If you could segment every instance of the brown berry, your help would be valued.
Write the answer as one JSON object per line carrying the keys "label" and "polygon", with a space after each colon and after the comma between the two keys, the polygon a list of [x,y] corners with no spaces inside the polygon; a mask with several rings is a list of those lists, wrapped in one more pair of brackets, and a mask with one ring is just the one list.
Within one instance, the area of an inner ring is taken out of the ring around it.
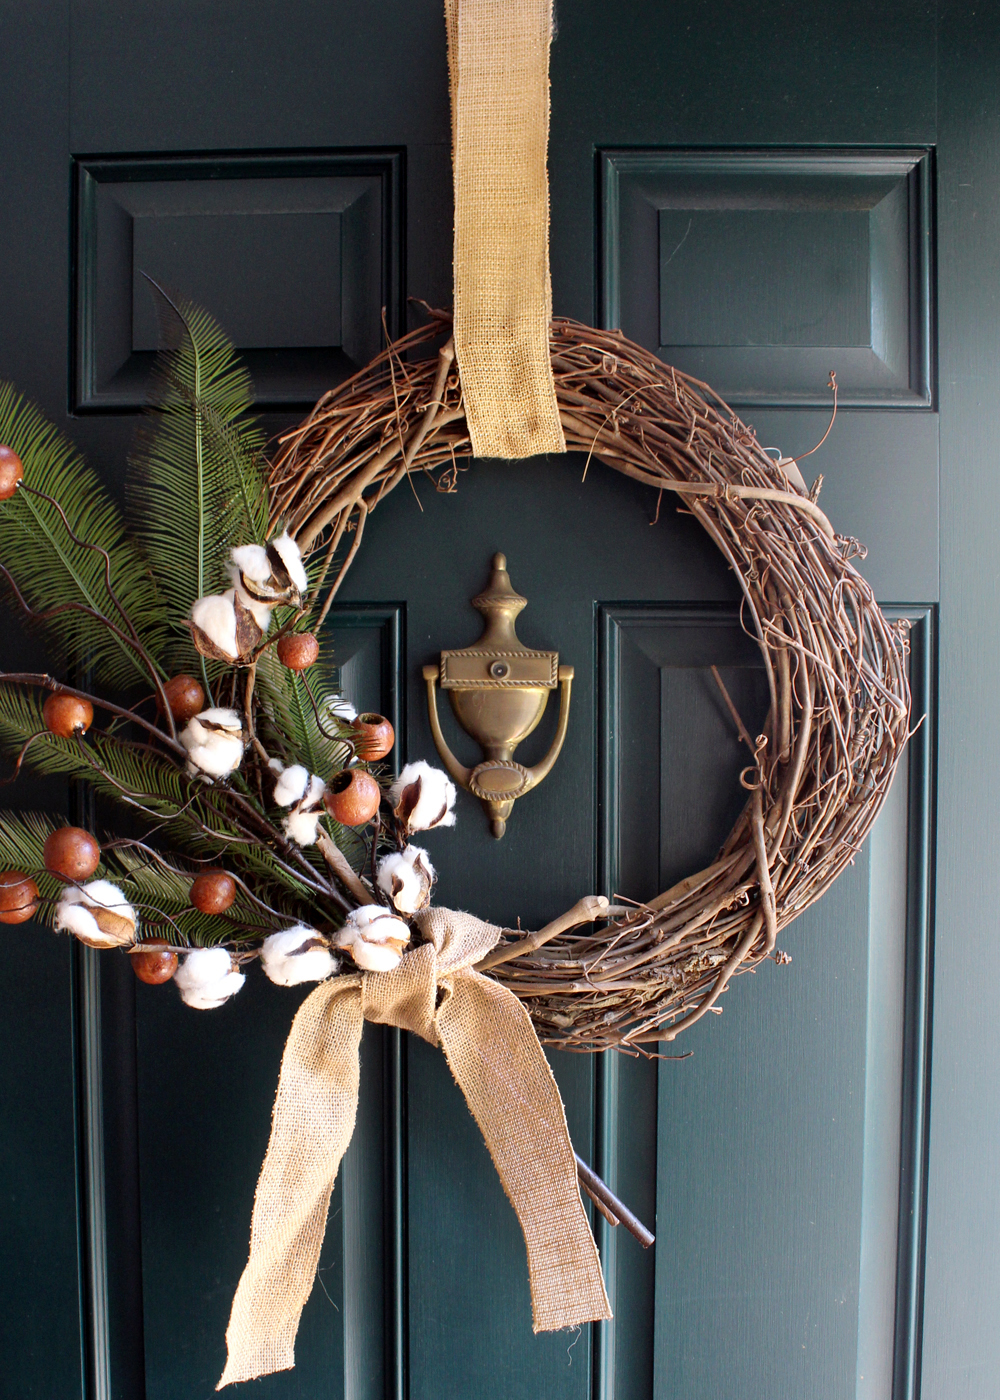
{"label": "brown berry", "polygon": [[162,942],[143,944],[129,953],[133,971],[139,980],[150,985],[159,985],[170,980],[178,968],[178,954],[170,945]]}
{"label": "brown berry", "polygon": [[18,484],[23,478],[24,474],[23,465],[18,455],[8,446],[0,445],[0,500],[7,500],[13,496]]}
{"label": "brown berry", "polygon": [[34,880],[22,872],[16,871],[0,872],[0,923],[11,925],[23,923],[33,917],[39,907],[39,892]]}
{"label": "brown berry", "polygon": [[319,644],[317,638],[309,633],[290,633],[281,637],[277,644],[278,659],[286,667],[294,671],[302,671],[313,665],[319,655]]}
{"label": "brown berry", "polygon": [[[205,709],[205,691],[201,684],[191,675],[181,674],[169,680],[163,687],[167,703],[175,721],[185,723]],[[162,701],[158,693],[157,698],[157,711],[163,713]]]}
{"label": "brown berry", "polygon": [[373,713],[367,713],[357,716],[351,724],[357,735],[355,746],[358,757],[366,761],[375,761],[386,757],[392,750],[395,740],[394,729],[389,720],[383,716]]}
{"label": "brown berry", "polygon": [[68,738],[85,734],[93,722],[94,712],[90,702],[79,697],[63,692],[57,692],[50,695],[46,700],[43,707],[43,716],[47,729],[52,733],[61,737]]}
{"label": "brown berry", "polygon": [[190,903],[202,913],[210,915],[220,915],[230,908],[234,901],[237,887],[232,877],[220,870],[212,870],[204,873],[195,878],[190,888]]}
{"label": "brown berry", "polygon": [[43,850],[44,867],[51,873],[67,880],[77,882],[89,879],[95,872],[100,862],[101,851],[97,840],[88,832],[81,828],[66,826],[51,833],[46,839]]}
{"label": "brown berry", "polygon": [[364,825],[375,816],[381,801],[381,789],[373,776],[361,768],[350,768],[339,773],[329,782],[324,801],[328,813],[341,824],[354,827]]}

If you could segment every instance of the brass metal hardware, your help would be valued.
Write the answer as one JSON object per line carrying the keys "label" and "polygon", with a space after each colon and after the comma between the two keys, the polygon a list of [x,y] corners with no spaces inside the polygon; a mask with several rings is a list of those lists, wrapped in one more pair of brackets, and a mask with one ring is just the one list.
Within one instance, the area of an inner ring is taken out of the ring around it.
{"label": "brass metal hardware", "polygon": [[[441,652],[440,663],[423,666],[431,729],[441,760],[456,783],[480,799],[490,818],[492,836],[502,838],[515,801],[543,780],[559,756],[567,732],[573,667],[559,664],[558,653],[525,648],[516,637],[515,620],[528,602],[511,587],[504,554],[494,555],[492,576],[486,590],[471,601],[486,619],[483,634],[472,647]],[[545,710],[549,692],[561,686],[559,718],[553,743],[543,761],[529,769],[513,759],[515,747],[536,728]],[[437,685],[447,692],[456,718],[463,729],[481,745],[486,759],[471,769],[454,756],[442,733],[437,708]]]}

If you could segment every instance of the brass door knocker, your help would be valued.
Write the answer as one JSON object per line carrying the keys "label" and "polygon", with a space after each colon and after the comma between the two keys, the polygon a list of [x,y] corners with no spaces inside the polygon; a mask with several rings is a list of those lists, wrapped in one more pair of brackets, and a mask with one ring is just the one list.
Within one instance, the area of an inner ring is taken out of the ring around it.
{"label": "brass door knocker", "polygon": [[[423,666],[431,729],[441,759],[454,782],[480,799],[490,817],[492,836],[502,838],[515,800],[540,783],[557,760],[567,733],[573,666],[559,665],[557,653],[523,647],[515,634],[515,620],[528,601],[512,589],[503,553],[494,555],[492,576],[487,589],[471,601],[486,619],[483,634],[472,647],[441,652],[440,663]],[[513,760],[514,749],[540,722],[550,694],[559,682],[561,686],[560,708],[556,734],[548,753],[540,763],[529,768]],[[471,769],[460,763],[443,737],[437,709],[437,682],[448,693],[455,716],[462,728],[482,746],[486,759]]]}

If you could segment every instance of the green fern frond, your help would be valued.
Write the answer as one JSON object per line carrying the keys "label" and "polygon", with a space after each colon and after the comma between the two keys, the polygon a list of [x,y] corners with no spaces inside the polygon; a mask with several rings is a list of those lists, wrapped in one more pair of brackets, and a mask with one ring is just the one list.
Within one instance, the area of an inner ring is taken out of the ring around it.
{"label": "green fern frond", "polygon": [[44,869],[43,850],[45,840],[54,829],[65,824],[65,820],[38,812],[20,812],[0,811],[0,868],[24,871],[33,877],[43,899],[49,901],[57,896],[64,883]]}
{"label": "green fern frond", "polygon": [[205,915],[191,906],[189,897],[191,877],[179,874],[134,848],[118,847],[109,853],[109,860],[121,866],[123,873],[119,882],[141,917],[143,938],[162,938],[177,945],[211,946],[218,943],[257,940],[296,920],[295,912],[284,912],[280,905],[268,900],[279,912],[270,915],[239,889],[233,904],[224,916]]}
{"label": "green fern frond", "polygon": [[[336,690],[323,664],[323,656],[305,672],[295,672],[280,663],[272,647],[260,656],[257,671],[257,683],[262,700],[274,724],[289,746],[292,762],[300,763],[327,780],[342,769],[352,752],[342,739],[350,737],[350,729],[325,710],[325,701]],[[317,710],[322,716],[322,730],[317,719]]]}
{"label": "green fern frond", "polygon": [[173,816],[191,798],[190,785],[182,770],[160,755],[129,743],[116,736],[92,731],[85,742],[51,735],[44,724],[39,693],[20,686],[0,683],[0,740],[7,749],[17,751],[31,738],[24,762],[37,772],[80,779],[88,783],[96,792],[126,806],[140,806],[146,814],[161,819]]}
{"label": "green fern frond", "polygon": [[164,341],[151,381],[149,410],[130,461],[127,495],[130,516],[170,612],[173,629],[170,657],[174,665],[200,665],[184,622],[195,599],[230,587],[226,564],[231,546],[265,539],[268,515],[267,490],[262,466],[263,434],[243,418],[253,403],[253,386],[229,339],[209,313],[182,297],[171,297],[154,288]]}
{"label": "green fern frond", "polygon": [[[64,606],[79,603],[110,619],[120,631],[128,631],[106,588],[104,556],[75,542],[55,506],[20,489],[7,501],[0,504],[0,560],[9,570],[28,604],[40,612],[61,608],[43,624],[65,664],[88,666],[98,680],[119,689],[153,681],[135,649],[98,619]],[[58,500],[74,535],[109,554],[112,588],[153,659],[158,661],[167,635],[167,619],[145,560],[125,533],[122,517],[91,469],[86,466],[74,448],[40,412],[8,383],[0,383],[0,441],[14,449],[23,462],[25,484]]]}

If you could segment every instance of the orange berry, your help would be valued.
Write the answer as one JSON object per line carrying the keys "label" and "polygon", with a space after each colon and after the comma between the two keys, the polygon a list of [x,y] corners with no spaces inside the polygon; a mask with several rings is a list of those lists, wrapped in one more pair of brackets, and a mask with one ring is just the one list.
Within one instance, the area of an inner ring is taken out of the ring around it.
{"label": "orange berry", "polygon": [[55,692],[48,697],[43,706],[43,719],[50,732],[64,738],[85,734],[92,724],[94,715],[93,707],[89,701],[64,692]]}
{"label": "orange berry", "polygon": [[178,954],[170,945],[163,943],[141,945],[129,954],[133,971],[139,980],[150,985],[159,985],[168,981],[172,978],[178,967]]}
{"label": "orange berry", "polygon": [[0,873],[0,923],[11,925],[26,922],[36,913],[39,905],[39,892],[34,880],[21,871],[7,871]]}
{"label": "orange berry", "polygon": [[381,790],[377,781],[362,768],[349,768],[339,773],[330,781],[324,800],[328,813],[341,824],[354,827],[363,825],[370,821],[378,811],[381,800]]}
{"label": "orange berry", "polygon": [[[180,674],[169,680],[164,686],[165,696],[174,720],[183,724],[205,709],[205,692],[203,687],[192,675]],[[158,693],[157,698],[157,710],[162,714],[163,708],[162,702]]]}
{"label": "orange berry", "polygon": [[7,500],[13,496],[18,484],[23,478],[24,474],[23,465],[18,455],[8,446],[0,445],[0,500]]}
{"label": "orange berry", "polygon": [[302,671],[314,664],[319,654],[319,644],[317,638],[309,633],[288,633],[280,638],[277,644],[277,652],[280,662],[289,669],[296,671]]}
{"label": "orange berry", "polygon": [[194,879],[190,891],[190,902],[199,912],[210,915],[220,915],[230,908],[235,899],[237,887],[231,876],[219,869],[203,873]]}
{"label": "orange berry", "polygon": [[95,838],[84,829],[67,826],[51,832],[46,839],[43,850],[43,859],[46,870],[69,881],[78,882],[89,879],[99,867],[101,853],[100,847]]}
{"label": "orange berry", "polygon": [[355,744],[358,757],[366,761],[377,761],[387,756],[392,750],[395,739],[393,726],[386,717],[372,713],[358,715],[352,722],[352,727],[358,736]]}

